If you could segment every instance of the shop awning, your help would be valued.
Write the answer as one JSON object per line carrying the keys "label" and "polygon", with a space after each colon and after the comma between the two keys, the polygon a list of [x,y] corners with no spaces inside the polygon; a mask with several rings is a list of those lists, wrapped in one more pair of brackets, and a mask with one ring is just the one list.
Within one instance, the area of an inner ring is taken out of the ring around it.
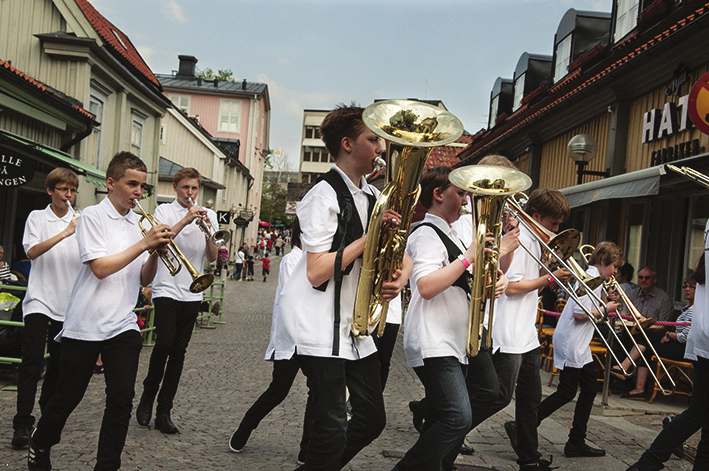
{"label": "shop awning", "polygon": [[0,144],[9,147],[33,157],[52,162],[59,161],[71,167],[77,174],[86,176],[86,181],[106,187],[105,181],[106,177],[105,172],[78,160],[65,152],[42,145],[30,140],[2,130],[0,130]]}
{"label": "shop awning", "polygon": [[[567,198],[572,208],[582,206],[594,202],[608,199],[625,198],[658,195],[660,188],[660,178],[668,172],[663,164],[648,168],[587,183],[566,188],[560,190]],[[686,165],[691,167],[693,163],[701,159],[705,161],[709,155],[708,153],[672,162],[672,164],[678,166]]]}

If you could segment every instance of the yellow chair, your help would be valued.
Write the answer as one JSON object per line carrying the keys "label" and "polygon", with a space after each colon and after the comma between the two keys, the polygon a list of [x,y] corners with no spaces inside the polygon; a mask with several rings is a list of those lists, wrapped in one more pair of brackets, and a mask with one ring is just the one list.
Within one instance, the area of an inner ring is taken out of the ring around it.
{"label": "yellow chair", "polygon": [[[691,397],[693,384],[692,380],[693,372],[693,364],[689,362],[672,360],[661,358],[668,372],[674,380],[676,387],[672,394],[679,394]],[[656,372],[656,376],[661,383],[665,377],[664,371],[657,363],[655,366]],[[662,393],[660,388],[655,382],[653,393],[649,401],[652,404],[658,392]],[[657,358],[653,355],[652,362]]]}

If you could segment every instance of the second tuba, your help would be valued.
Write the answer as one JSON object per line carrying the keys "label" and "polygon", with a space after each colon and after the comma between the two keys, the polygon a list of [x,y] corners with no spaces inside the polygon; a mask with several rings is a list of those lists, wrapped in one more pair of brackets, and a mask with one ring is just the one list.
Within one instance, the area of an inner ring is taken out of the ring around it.
{"label": "second tuba", "polygon": [[[510,196],[528,189],[533,181],[521,171],[505,167],[488,165],[472,165],[454,169],[448,177],[452,184],[471,193],[473,218],[473,236],[477,245],[471,290],[468,337],[466,349],[469,356],[473,357],[477,355],[481,345],[484,326],[485,306],[489,300],[489,316],[487,334],[485,341],[486,348],[490,346],[494,307],[494,288],[497,282],[497,274],[499,263],[499,247],[502,234],[502,217],[505,204]],[[487,233],[492,234],[495,241],[491,254],[485,251]]]}
{"label": "second tuba", "polygon": [[[389,305],[381,297],[382,284],[392,279],[393,273],[402,266],[411,219],[420,193],[419,180],[424,169],[429,155],[434,148],[455,141],[463,132],[463,125],[457,117],[441,108],[429,104],[406,100],[386,100],[369,105],[363,112],[363,121],[368,128],[386,141],[388,183],[376,201],[370,218],[353,316],[352,332],[355,337],[370,335],[379,324],[378,337],[382,335]],[[401,223],[396,229],[381,231],[383,213],[387,209],[392,209],[401,215]]]}

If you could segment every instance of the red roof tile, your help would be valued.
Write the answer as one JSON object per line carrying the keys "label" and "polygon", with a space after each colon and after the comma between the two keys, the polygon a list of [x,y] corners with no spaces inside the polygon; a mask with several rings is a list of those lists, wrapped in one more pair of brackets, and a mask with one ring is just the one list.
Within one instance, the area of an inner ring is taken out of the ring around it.
{"label": "red roof tile", "polygon": [[81,114],[95,121],[96,116],[86,110],[75,104],[70,102],[64,95],[56,92],[46,85],[25,74],[11,65],[9,61],[4,61],[0,58],[0,66],[12,73],[26,82],[49,95],[54,97]]}
{"label": "red roof tile", "polygon": [[124,58],[142,75],[159,88],[161,89],[160,83],[138,52],[128,37],[104,17],[86,0],[76,0],[77,4],[93,27],[110,47]]}

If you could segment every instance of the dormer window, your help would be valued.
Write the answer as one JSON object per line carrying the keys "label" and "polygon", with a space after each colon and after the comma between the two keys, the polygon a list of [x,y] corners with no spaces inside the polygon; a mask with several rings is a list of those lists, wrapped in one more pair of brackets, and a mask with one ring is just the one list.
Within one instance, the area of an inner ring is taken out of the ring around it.
{"label": "dormer window", "polygon": [[618,42],[636,27],[639,7],[639,0],[617,0],[616,3],[617,7],[616,16],[616,21],[614,38],[614,42]]}
{"label": "dormer window", "polygon": [[522,74],[515,80],[514,84],[514,88],[513,111],[517,110],[521,107],[523,96],[524,98],[525,78],[526,74]]}
{"label": "dormer window", "polygon": [[119,35],[116,31],[112,29],[111,31],[122,47],[127,50],[127,47]]}
{"label": "dormer window", "polygon": [[488,128],[491,129],[495,126],[497,117],[498,116],[499,102],[499,95],[492,100],[491,104]]}
{"label": "dormer window", "polygon": [[562,79],[566,75],[571,56],[571,49],[572,35],[569,35],[557,44],[555,58],[556,56],[554,79],[554,83],[556,83]]}

